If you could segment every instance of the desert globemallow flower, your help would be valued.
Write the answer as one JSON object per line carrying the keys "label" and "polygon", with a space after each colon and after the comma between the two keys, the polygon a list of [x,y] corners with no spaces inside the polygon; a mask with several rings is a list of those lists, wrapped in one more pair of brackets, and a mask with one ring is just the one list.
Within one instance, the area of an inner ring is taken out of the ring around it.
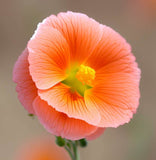
{"label": "desert globemallow flower", "polygon": [[18,150],[15,156],[14,160],[70,160],[70,158],[63,148],[58,147],[50,137],[46,138],[44,137],[40,137],[38,138],[34,138],[25,143]]}
{"label": "desert globemallow flower", "polygon": [[135,60],[135,58],[131,51],[131,47],[122,36],[111,28],[101,24],[84,14],[71,12],[67,12],[65,13],[60,13],[56,16],[52,15],[42,21],[38,26],[34,34],[28,43],[26,48],[16,62],[13,72],[13,79],[16,84],[17,82],[16,92],[17,90],[19,100],[28,112],[37,116],[42,125],[51,133],[57,136],[72,140],[78,140],[83,138],[92,139],[100,136],[106,127],[117,127],[129,122],[138,107],[140,94],[139,93],[139,89],[140,71]]}
{"label": "desert globemallow flower", "polygon": [[134,19],[134,15],[138,20],[138,18],[142,20],[144,20],[142,21],[145,22],[140,24],[143,25],[143,24],[145,25],[144,23],[146,23],[149,25],[149,24],[154,22],[155,24],[156,14],[156,0],[128,0],[127,3],[128,1],[127,5],[129,9],[131,16],[132,14]]}

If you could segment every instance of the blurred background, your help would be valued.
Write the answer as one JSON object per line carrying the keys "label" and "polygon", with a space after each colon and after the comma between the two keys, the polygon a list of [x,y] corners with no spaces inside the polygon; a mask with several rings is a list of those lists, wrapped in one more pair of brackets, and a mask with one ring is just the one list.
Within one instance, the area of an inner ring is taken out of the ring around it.
{"label": "blurred background", "polygon": [[156,77],[156,0],[97,0],[95,1],[89,0],[12,0],[0,0],[0,160],[12,160],[16,152],[25,142],[33,137],[40,135],[49,135],[49,134],[38,121],[36,117],[34,118],[29,117],[27,112],[24,109],[18,100],[15,90],[15,85],[12,81],[12,70],[15,62],[25,47],[28,41],[36,28],[36,25],[46,17],[52,14],[56,14],[60,12],[69,10],[84,13],[100,22],[101,23],[110,26],[122,35],[131,44],[133,52],[142,71],[141,86],[140,84],[141,94],[140,105],[137,112],[134,116],[130,123],[115,129],[107,129],[103,135],[96,140],[90,142],[87,148],[81,150],[81,160],[130,160],[156,160]]}

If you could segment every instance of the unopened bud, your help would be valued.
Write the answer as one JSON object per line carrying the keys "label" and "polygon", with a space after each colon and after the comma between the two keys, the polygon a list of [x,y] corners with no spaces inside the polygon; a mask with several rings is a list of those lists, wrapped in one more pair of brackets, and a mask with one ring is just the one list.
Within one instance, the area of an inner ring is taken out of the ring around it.
{"label": "unopened bud", "polygon": [[87,141],[86,139],[81,139],[80,138],[79,143],[81,147],[86,147],[88,142]]}
{"label": "unopened bud", "polygon": [[58,146],[63,147],[65,144],[65,139],[63,139],[63,138],[59,136],[60,137],[56,137],[56,141],[55,141]]}

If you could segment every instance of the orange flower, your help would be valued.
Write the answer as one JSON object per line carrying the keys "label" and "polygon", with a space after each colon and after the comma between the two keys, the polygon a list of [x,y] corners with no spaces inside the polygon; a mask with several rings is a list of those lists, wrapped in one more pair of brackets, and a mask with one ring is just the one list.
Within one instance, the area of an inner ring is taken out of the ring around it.
{"label": "orange flower", "polygon": [[83,14],[70,12],[65,13],[61,13],[56,16],[52,15],[39,24],[35,33],[28,43],[27,47],[15,64],[13,75],[13,79],[17,84],[17,90],[19,99],[29,113],[32,113],[36,115],[47,130],[53,134],[65,138],[73,140],[84,138],[89,136],[89,139],[92,139],[91,134],[93,136],[101,134],[105,127],[116,127],[130,121],[138,106],[139,102],[139,89],[140,71],[137,66],[129,44],[119,34],[109,27],[101,24]]}
{"label": "orange flower", "polygon": [[135,17],[136,15],[138,19],[138,15],[142,20],[146,20],[144,21],[149,23],[151,21],[155,22],[156,16],[156,0],[132,0],[134,1],[130,0],[129,1],[128,6],[130,6],[130,11],[133,13],[131,14],[135,14]]}
{"label": "orange flower", "polygon": [[138,3],[138,7],[140,4],[140,8],[142,8],[142,10],[146,13],[144,14],[149,14],[150,15],[154,14],[155,17],[156,11],[156,0],[137,0],[139,1],[135,3]]}
{"label": "orange flower", "polygon": [[42,138],[33,140],[32,141],[25,144],[24,145],[17,153],[15,160],[70,160],[70,158],[66,152],[63,148],[57,146],[51,139],[45,138]]}

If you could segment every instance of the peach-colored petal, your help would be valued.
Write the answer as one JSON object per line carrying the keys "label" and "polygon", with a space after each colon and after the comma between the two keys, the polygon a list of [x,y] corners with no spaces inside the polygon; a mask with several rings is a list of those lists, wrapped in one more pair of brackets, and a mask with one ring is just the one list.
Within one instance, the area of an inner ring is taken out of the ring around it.
{"label": "peach-colored petal", "polygon": [[85,121],[90,124],[95,125],[99,123],[100,119],[101,119],[100,114],[97,110],[95,106],[86,106],[84,101],[84,97],[80,96],[78,93],[71,91],[70,87],[60,83],[61,84],[56,85],[50,89],[48,90],[39,90],[39,92],[38,93],[41,98],[42,99],[48,102],[49,105],[54,107],[57,111],[62,112],[66,114],[70,117],[80,119]]}
{"label": "peach-colored petal", "polygon": [[139,91],[140,71],[138,68],[136,63],[134,62],[128,63],[122,63],[122,59],[118,62],[111,63],[111,65],[106,65],[108,66],[104,67],[96,73],[95,86],[93,90],[96,92],[97,90],[99,94],[103,94],[105,101],[114,105],[118,103],[118,107],[119,106],[122,108],[128,108],[135,112],[137,107],[138,107],[140,95]]}
{"label": "peach-colored petal", "polygon": [[[102,37],[100,41],[96,47],[94,51],[86,61],[85,64],[97,70],[102,67],[115,61],[117,61],[121,59],[125,59],[125,61],[128,59],[129,59],[129,54],[132,61],[134,61],[134,56],[131,56],[131,50],[130,45],[126,42],[124,38],[119,35],[119,34],[109,27],[102,25],[101,26],[102,30],[103,28]],[[127,57],[128,55],[128,58]]]}
{"label": "peach-colored petal", "polygon": [[107,74],[121,73],[125,74],[124,73],[134,76],[134,80],[136,76],[137,81],[138,80],[140,79],[140,71],[138,67],[136,62],[135,61],[134,57],[131,53],[130,55],[113,62],[110,63],[99,69],[96,73],[96,77],[97,84],[99,80],[97,80],[98,79],[101,79],[101,77],[106,75]]}
{"label": "peach-colored petal", "polygon": [[41,123],[49,132],[57,136],[60,136],[67,139],[75,140],[83,138],[94,132],[97,128],[97,127],[90,125],[84,121],[72,118],[69,118],[66,114],[56,111],[53,107],[49,106],[46,102],[37,97],[35,100],[33,105],[36,113]]}
{"label": "peach-colored petal", "polygon": [[88,140],[93,140],[97,138],[103,134],[105,130],[105,128],[99,128],[101,127],[97,128],[97,130],[93,133],[85,138]]}
{"label": "peach-colored petal", "polygon": [[39,89],[47,89],[58,83],[66,78],[66,74],[65,72],[67,68],[69,63],[70,55],[69,47],[66,41],[59,31],[51,27],[39,26],[34,35],[28,44],[29,55],[30,71],[32,78]]}
{"label": "peach-colored petal", "polygon": [[99,111],[101,114],[101,121],[99,125],[99,127],[116,127],[122,124],[129,122],[130,118],[132,118],[133,113],[135,113],[139,103],[139,99],[140,95],[139,90],[139,80],[140,78],[139,71],[137,76],[136,74],[122,73],[105,74],[101,72],[100,71],[99,76],[97,72],[96,83],[96,85],[90,90],[86,91],[85,97],[85,101],[87,106],[96,106]]}
{"label": "peach-colored petal", "polygon": [[18,93],[18,97],[20,101],[25,108],[28,112],[34,114],[34,109],[33,111],[32,103],[35,98],[37,95],[37,90],[35,85],[34,82],[33,82],[29,72],[28,54],[29,54],[27,49],[25,49],[21,55],[19,57],[14,67],[13,72],[13,80],[16,84],[17,82],[16,90]]}
{"label": "peach-colored petal", "polygon": [[88,95],[86,99],[86,104],[89,106],[96,106],[99,110],[101,113],[101,120],[99,124],[96,126],[103,127],[115,127],[115,128],[125,123],[128,123],[132,117],[133,113],[132,111],[128,109],[124,109],[119,107],[117,107],[113,105],[105,103],[103,99],[102,101],[100,98],[95,97],[95,93],[94,95],[90,95],[90,96]]}
{"label": "peach-colored petal", "polygon": [[101,38],[102,32],[101,28],[99,23],[92,19],[87,16],[87,15],[80,13],[66,12],[68,13],[61,13],[56,16],[52,15],[44,20],[41,25],[46,26],[50,26],[55,28],[59,30],[65,38],[67,41],[70,47],[71,51],[71,57],[72,61],[75,61],[80,63],[84,61],[84,59],[90,55],[98,43]]}
{"label": "peach-colored petal", "polygon": [[132,118],[133,113],[135,113],[139,103],[139,98],[140,96],[139,89],[140,71],[135,61],[135,57],[132,55],[131,50],[129,46],[123,38],[117,33],[108,27],[104,26],[103,29],[103,36],[99,44],[91,56],[85,63],[96,69],[96,77],[94,81],[94,87],[85,93],[85,102],[87,106],[96,106],[101,114],[101,121],[98,126],[101,127],[116,127],[122,124],[129,122],[130,118]]}

